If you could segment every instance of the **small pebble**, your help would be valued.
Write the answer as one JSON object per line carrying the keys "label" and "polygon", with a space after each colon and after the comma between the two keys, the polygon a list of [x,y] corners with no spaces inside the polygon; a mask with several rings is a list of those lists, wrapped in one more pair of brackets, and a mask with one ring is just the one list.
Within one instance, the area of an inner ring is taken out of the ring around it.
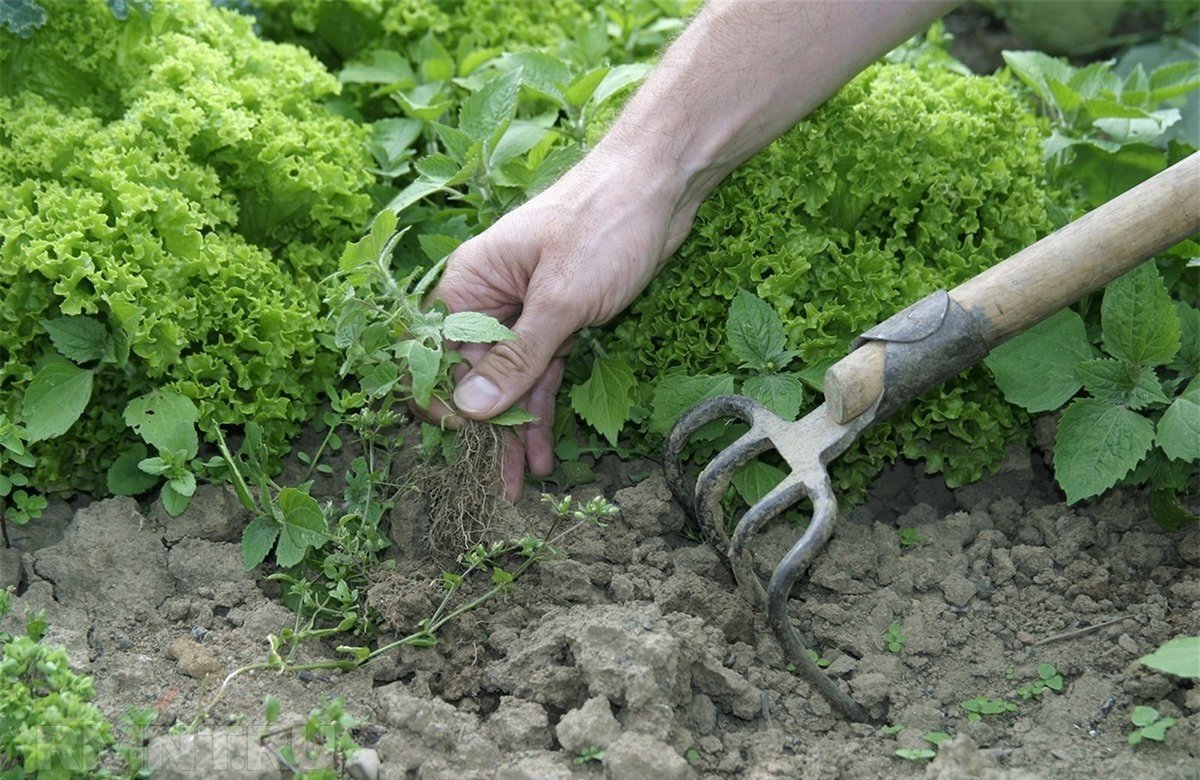
{"label": "small pebble", "polygon": [[380,769],[380,760],[378,754],[374,749],[362,748],[353,753],[345,767],[347,775],[354,780],[377,780]]}

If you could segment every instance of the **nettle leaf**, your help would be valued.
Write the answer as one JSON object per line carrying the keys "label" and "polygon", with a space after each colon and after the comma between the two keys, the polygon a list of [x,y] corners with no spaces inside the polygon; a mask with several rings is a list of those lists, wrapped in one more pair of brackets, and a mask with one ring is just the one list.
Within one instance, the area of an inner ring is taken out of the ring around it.
{"label": "nettle leaf", "polygon": [[242,537],[242,551],[244,564],[246,569],[251,569],[262,563],[270,552],[279,534],[279,526],[268,517],[260,515],[254,518],[244,529]]}
{"label": "nettle leaf", "polygon": [[1105,349],[1114,356],[1139,366],[1155,366],[1168,363],[1180,349],[1180,322],[1169,294],[1153,263],[1145,263],[1109,284],[1105,291],[1101,308],[1102,338]]}
{"label": "nettle leaf", "polygon": [[1166,404],[1170,402],[1164,392],[1153,367],[1147,366],[1140,368],[1124,361],[1108,358],[1097,358],[1078,363],[1076,371],[1088,393],[1097,399],[1109,403],[1123,405],[1136,410],[1157,403]]}
{"label": "nettle leaf", "polygon": [[1176,398],[1158,421],[1156,443],[1169,458],[1190,462],[1200,460],[1200,378],[1194,378],[1183,394]]}
{"label": "nettle leaf", "polygon": [[1050,86],[1053,82],[1064,86],[1070,79],[1074,69],[1067,63],[1038,51],[1004,51],[1002,55],[1007,66],[1025,83],[1034,90],[1043,101],[1052,105],[1056,103],[1055,96]]}
{"label": "nettle leaf", "polygon": [[1054,449],[1055,478],[1066,494],[1069,503],[1097,495],[1111,487],[1128,474],[1149,452],[1154,440],[1154,425],[1149,419],[1127,408],[1087,398],[1074,401],[1065,409],[1060,419]]}
{"label": "nettle leaf", "polygon": [[680,417],[691,408],[702,401],[715,397],[734,394],[734,378],[727,374],[692,376],[678,374],[666,377],[655,385],[652,403],[652,413],[649,423],[649,430],[655,433],[666,434]]}
{"label": "nettle leaf", "polygon": [[592,373],[586,381],[573,387],[570,392],[571,406],[578,415],[606,438],[612,446],[616,446],[618,433],[630,416],[632,405],[632,392],[636,382],[632,369],[622,360],[598,356],[593,363]]}
{"label": "nettle leaf", "polygon": [[287,487],[279,491],[276,502],[280,515],[280,524],[276,560],[281,567],[287,568],[299,564],[308,548],[320,546],[327,539],[327,525],[325,517],[317,501],[307,494],[295,488]]}
{"label": "nettle leaf", "polygon": [[741,393],[758,402],[782,418],[790,421],[795,419],[803,402],[804,392],[803,384],[798,376],[791,374],[771,374],[749,377],[743,382]]}
{"label": "nettle leaf", "polygon": [[1181,329],[1181,347],[1170,367],[1187,376],[1194,376],[1200,373],[1200,310],[1181,301],[1175,301],[1176,311],[1180,321]]}
{"label": "nettle leaf", "polygon": [[994,349],[985,360],[1006,400],[1034,413],[1057,409],[1081,389],[1082,383],[1074,371],[1077,364],[1092,357],[1093,349],[1087,337],[1082,317],[1067,308]]}
{"label": "nettle leaf", "polygon": [[173,453],[182,451],[187,458],[195,457],[198,451],[198,439],[195,426],[198,416],[197,408],[192,400],[175,392],[157,390],[129,401],[124,412],[124,421],[146,442],[161,451]]}
{"label": "nettle leaf", "polygon": [[66,432],[79,418],[90,400],[93,383],[93,372],[78,367],[64,360],[57,360],[46,364],[33,378],[25,394],[22,405],[22,415],[25,426],[25,441],[31,443],[53,438]]}
{"label": "nettle leaf", "polygon": [[1200,86],[1200,62],[1192,58],[1158,67],[1150,74],[1148,86],[1149,90],[1148,103],[1157,104],[1188,93]]}
{"label": "nettle leaf", "polygon": [[522,75],[522,69],[518,67],[511,70],[502,75],[491,80],[482,88],[465,99],[460,107],[459,118],[459,128],[474,140],[479,141],[491,138],[494,133],[510,122],[515,115]]}
{"label": "nettle leaf", "polygon": [[107,473],[107,486],[114,495],[129,496],[136,496],[152,488],[158,481],[157,477],[139,468],[139,463],[147,458],[148,452],[145,445],[139,442],[133,445],[113,462]]}
{"label": "nettle leaf", "polygon": [[78,363],[114,358],[113,344],[107,328],[103,323],[91,317],[79,315],[61,317],[53,320],[42,320],[41,324],[45,327],[57,351],[65,357]]}
{"label": "nettle leaf", "polygon": [[727,337],[731,350],[744,366],[754,371],[775,372],[785,367],[796,354],[786,349],[787,343],[785,331],[777,313],[770,305],[746,290],[739,290],[731,304],[727,325]]}
{"label": "nettle leaf", "polygon": [[490,343],[515,340],[516,334],[493,317],[479,312],[466,311],[449,314],[442,323],[442,333],[445,339],[453,341],[471,343]]}
{"label": "nettle leaf", "polygon": [[418,242],[423,252],[430,261],[437,262],[449,255],[462,244],[462,239],[451,236],[439,234],[423,234],[418,236]]}

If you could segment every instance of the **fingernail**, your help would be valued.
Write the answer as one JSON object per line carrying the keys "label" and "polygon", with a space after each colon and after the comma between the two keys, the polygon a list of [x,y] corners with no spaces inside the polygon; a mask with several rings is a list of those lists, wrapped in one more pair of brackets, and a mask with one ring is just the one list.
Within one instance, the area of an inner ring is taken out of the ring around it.
{"label": "fingernail", "polygon": [[454,401],[459,410],[471,414],[482,414],[492,409],[500,397],[500,390],[496,384],[482,376],[471,376],[459,384],[454,394]]}

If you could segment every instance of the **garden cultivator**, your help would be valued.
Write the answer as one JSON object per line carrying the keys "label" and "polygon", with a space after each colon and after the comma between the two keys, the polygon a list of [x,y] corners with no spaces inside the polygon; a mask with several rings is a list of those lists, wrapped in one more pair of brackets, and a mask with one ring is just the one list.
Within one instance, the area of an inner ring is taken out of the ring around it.
{"label": "garden cultivator", "polygon": [[[919,396],[981,360],[990,350],[1200,229],[1200,156],[1199,152],[950,291],[937,291],[862,334],[849,354],[827,370],[824,380],[825,402],[797,422],[787,422],[749,398],[734,396],[715,397],[694,407],[678,421],[665,442],[667,479],[677,500],[695,517],[711,543],[727,557],[744,596],[767,610],[769,622],[789,660],[812,686],[840,712],[856,721],[866,721],[866,711],[814,663],[788,615],[788,597],[796,581],[831,536],[838,506],[827,471],[827,464],[846,450],[860,433]],[[731,537],[727,535],[721,502],[736,469],[770,449],[776,449],[791,468],[790,475],[742,516]],[[806,531],[776,567],[765,590],[753,568],[749,545],[753,533],[807,495],[814,513]],[[703,425],[730,416],[751,425],[749,430],[701,471],[693,490],[687,485],[681,453],[689,438]]]}

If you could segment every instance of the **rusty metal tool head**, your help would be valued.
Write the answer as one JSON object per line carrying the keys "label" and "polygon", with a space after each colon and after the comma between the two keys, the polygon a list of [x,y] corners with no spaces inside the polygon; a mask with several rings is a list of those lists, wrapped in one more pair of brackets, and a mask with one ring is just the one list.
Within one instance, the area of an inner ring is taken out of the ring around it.
{"label": "rusty metal tool head", "polygon": [[[769,622],[789,661],[835,709],[854,720],[865,721],[868,714],[814,662],[788,616],[788,601],[794,584],[832,535],[838,505],[826,467],[864,431],[922,393],[978,362],[993,348],[1200,229],[1200,156],[1199,152],[955,288],[931,294],[862,334],[852,351],[824,374],[825,402],[797,422],[787,422],[749,398],[727,395],[704,401],[682,416],[666,439],[664,458],[667,480],[675,497],[696,520],[709,540],[727,558],[743,594],[750,602],[766,607]],[[721,503],[737,469],[774,448],[792,470],[782,482],[741,517],[730,537]],[[765,589],[754,569],[748,545],[754,533],[806,496],[811,502],[814,516],[801,537],[777,565]],[[687,442],[703,425],[731,416],[749,425],[749,430],[712,460],[689,490],[682,455]]]}

